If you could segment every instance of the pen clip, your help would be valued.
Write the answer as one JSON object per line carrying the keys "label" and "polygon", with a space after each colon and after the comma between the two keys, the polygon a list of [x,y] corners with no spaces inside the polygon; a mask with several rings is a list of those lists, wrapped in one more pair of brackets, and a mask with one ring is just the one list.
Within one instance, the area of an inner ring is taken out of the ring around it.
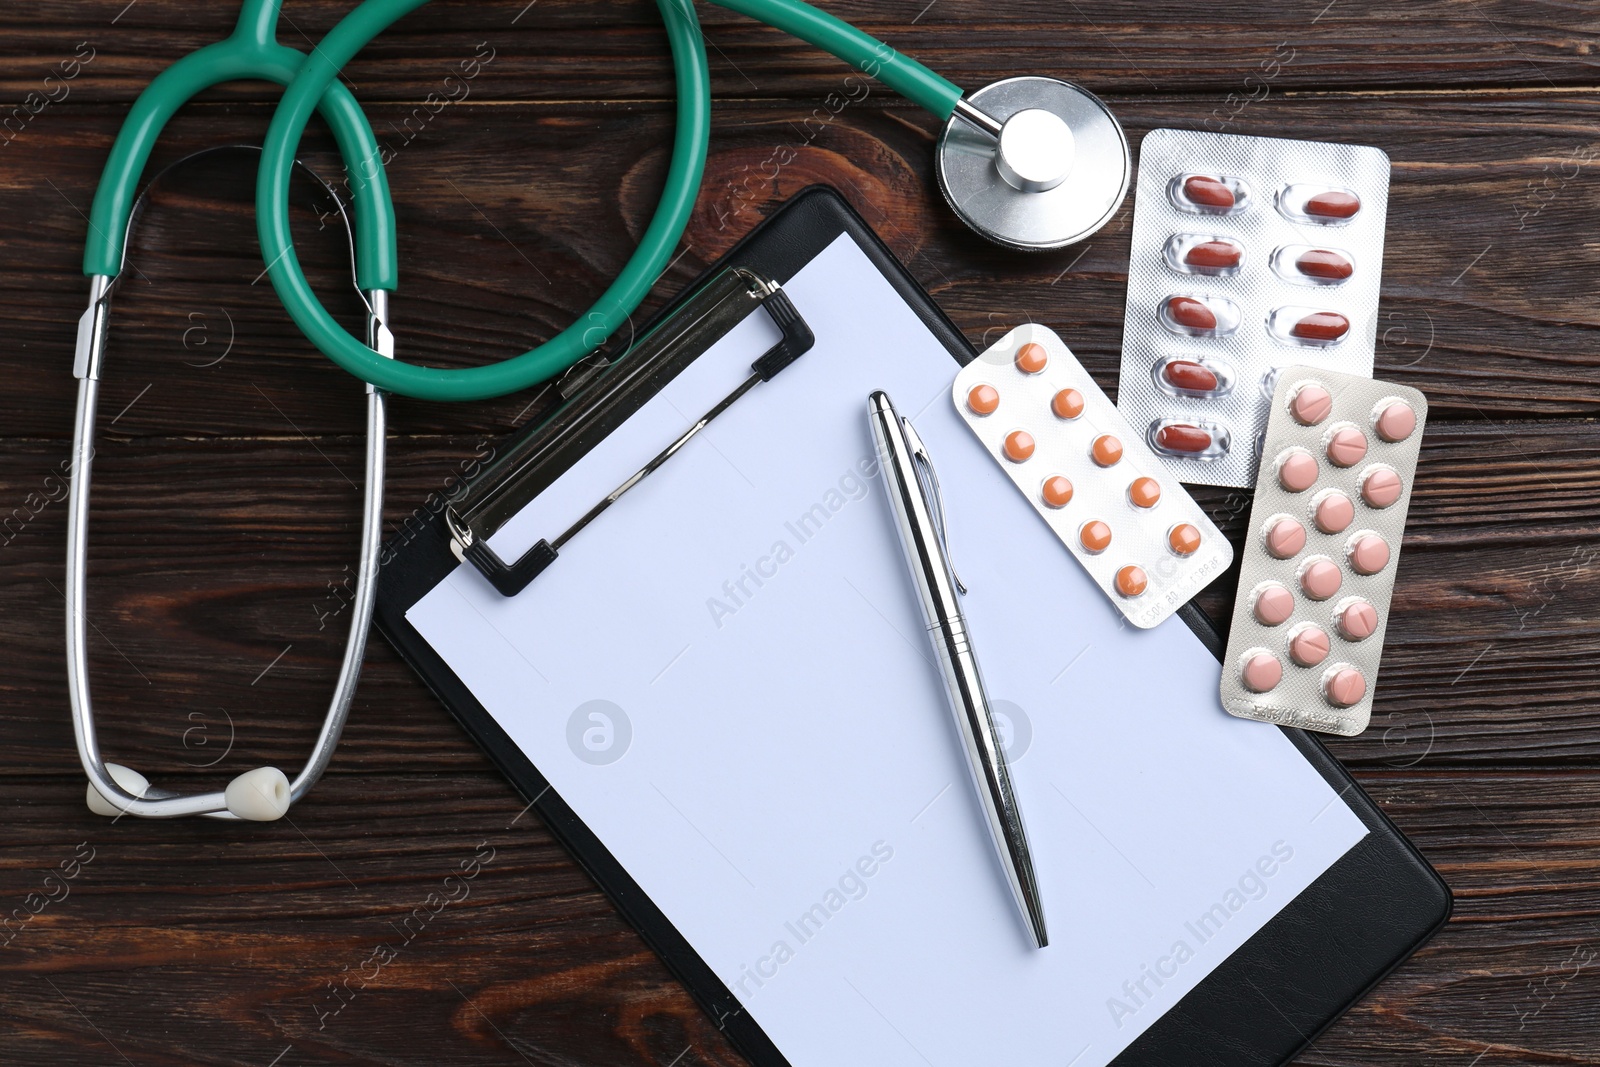
{"label": "pen clip", "polygon": [[902,416],[900,420],[902,430],[911,449],[913,459],[917,466],[918,478],[926,496],[932,494],[935,530],[940,541],[951,577],[959,593],[966,596],[967,590],[955,568],[948,539],[945,513],[939,481],[925,445],[920,438],[909,420]]}

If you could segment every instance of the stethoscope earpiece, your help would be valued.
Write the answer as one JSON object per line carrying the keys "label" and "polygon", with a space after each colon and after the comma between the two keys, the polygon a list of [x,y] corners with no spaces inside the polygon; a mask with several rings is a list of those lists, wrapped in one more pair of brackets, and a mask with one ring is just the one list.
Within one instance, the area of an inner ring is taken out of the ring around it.
{"label": "stethoscope earpiece", "polygon": [[[107,762],[104,767],[115,783],[132,796],[142,798],[146,796],[150,784],[143,775],[123,765]],[[92,813],[107,817],[116,817],[124,813],[124,809],[105,797],[91,781],[87,786],[87,805]]]}
{"label": "stethoscope earpiece", "polygon": [[[226,811],[236,819],[261,822],[275,821],[287,814],[291,801],[291,785],[285,773],[274,767],[261,767],[240,774],[229,783],[224,792]],[[177,795],[151,789],[149,782],[143,775],[123,765],[107,762],[104,767],[116,785],[135,798],[152,800],[169,799]],[[94,814],[114,818],[128,813],[128,807],[118,805],[101,793],[91,781],[87,788],[87,805]]]}
{"label": "stethoscope earpiece", "polygon": [[976,232],[996,243],[1019,250],[1040,251],[1060,248],[1084,239],[1109,221],[1125,197],[1131,175],[1131,159],[1125,134],[1105,104],[1083,88],[1052,78],[1025,75],[996,82],[964,97],[951,116],[938,143],[936,171],[943,194],[953,211]]}
{"label": "stethoscope earpiece", "polygon": [[286,813],[290,804],[290,784],[286,774],[277,768],[268,766],[254,769],[238,775],[225,788],[227,808],[237,818],[248,821],[275,821]]}

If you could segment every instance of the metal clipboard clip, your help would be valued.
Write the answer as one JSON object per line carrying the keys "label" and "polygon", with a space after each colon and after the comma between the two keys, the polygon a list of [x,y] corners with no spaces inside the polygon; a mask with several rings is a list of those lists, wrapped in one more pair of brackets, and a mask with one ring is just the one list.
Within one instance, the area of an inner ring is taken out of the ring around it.
{"label": "metal clipboard clip", "polygon": [[[476,567],[502,596],[515,596],[552,562],[568,541],[637,484],[658,469],[704,428],[758,384],[772,379],[813,346],[814,334],[780,285],[746,267],[727,268],[691,296],[682,307],[609,362],[582,362],[559,388],[566,401],[548,418],[483,470],[459,501],[445,508],[444,517],[455,557]],[[507,564],[486,542],[498,529],[691,363],[758,307],[767,313],[783,337],[751,365],[751,375],[555,538],[541,539],[515,561]]]}

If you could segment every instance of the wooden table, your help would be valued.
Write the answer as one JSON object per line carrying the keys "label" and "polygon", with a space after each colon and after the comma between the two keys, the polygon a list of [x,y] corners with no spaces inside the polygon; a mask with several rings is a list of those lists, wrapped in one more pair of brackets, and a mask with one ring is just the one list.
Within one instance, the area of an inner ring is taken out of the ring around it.
{"label": "wooden table", "polygon": [[[1487,0],[1304,0],[1222,4],[837,0],[831,8],[971,87],[1012,72],[1062,73],[1105,95],[1134,138],[1166,125],[1380,144],[1395,162],[1378,363],[1382,375],[1423,389],[1433,406],[1373,728],[1331,747],[1456,889],[1449,928],[1302,1054],[1304,1065],[1600,1065],[1600,584],[1595,579],[1600,483],[1599,141],[1595,70],[1600,8]],[[0,11],[0,278],[5,389],[0,404],[5,825],[0,837],[0,1062],[75,1064],[736,1064],[743,1061],[393,653],[374,643],[343,747],[310,800],[276,826],[103,821],[85,812],[63,681],[62,566],[74,324],[86,297],[78,262],[96,178],[130,100],[164,65],[229,31],[233,5],[168,0],[36,0]],[[220,156],[163,182],[133,244],[105,376],[92,537],[92,666],[107,752],[191,789],[265,762],[298,768],[315,732],[342,646],[358,518],[363,392],[300,339],[262,279],[251,209],[254,161]],[[411,15],[349,67],[348,76],[385,144],[400,217],[404,286],[393,307],[404,356],[455,366],[523,350],[587,308],[632,248],[660,187],[671,130],[670,69],[655,7],[642,2],[459,0]],[[1131,205],[1089,242],[1057,254],[1017,257],[984,244],[947,213],[931,180],[932,118],[880,88],[849,102],[841,64],[778,33],[702,4],[717,103],[706,184],[681,256],[656,289],[659,302],[798,188],[825,180],[844,192],[976,343],[1028,317],[1059,329],[1108,390],[1115,388]],[[470,406],[394,401],[387,528],[451,485],[463,461],[546,406],[533,392]],[[154,163],[220,142],[260,142],[274,94],[255,84],[214,91],[173,121]],[[307,184],[296,195],[301,252],[339,313],[357,322],[326,200]],[[349,4],[294,0],[282,23],[284,43],[309,48]],[[468,896],[397,932],[451,873],[478,858]],[[1234,537],[1248,507],[1226,491],[1200,491]],[[304,158],[337,177],[328,137],[316,132]],[[1218,618],[1231,609],[1231,577],[1203,597]],[[787,166],[764,165],[779,144],[795,148]]]}

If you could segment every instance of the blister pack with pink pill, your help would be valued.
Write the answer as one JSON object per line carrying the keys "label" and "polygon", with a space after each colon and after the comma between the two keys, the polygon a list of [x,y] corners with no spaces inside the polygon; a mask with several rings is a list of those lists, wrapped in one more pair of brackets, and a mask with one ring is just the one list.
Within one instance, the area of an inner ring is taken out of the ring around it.
{"label": "blister pack with pink pill", "polygon": [[1145,136],[1140,151],[1118,405],[1176,477],[1187,483],[1247,487],[1254,484],[1260,439],[1279,367],[1299,364],[1370,376],[1373,365],[1390,165],[1386,153],[1372,147],[1162,129]]}
{"label": "blister pack with pink pill", "polygon": [[1399,555],[1427,411],[1426,398],[1416,389],[1310,366],[1294,366],[1281,370],[1272,399],[1220,689],[1223,708],[1237,716],[1338,735],[1359,735],[1369,723]]}
{"label": "blister pack with pink pill", "polygon": [[1015,328],[956,374],[951,397],[960,415],[1011,480],[1128,621],[1141,629],[1158,625],[1230,566],[1234,549],[1203,510],[1162,465],[1057,335],[1045,327],[1029,324]]}

